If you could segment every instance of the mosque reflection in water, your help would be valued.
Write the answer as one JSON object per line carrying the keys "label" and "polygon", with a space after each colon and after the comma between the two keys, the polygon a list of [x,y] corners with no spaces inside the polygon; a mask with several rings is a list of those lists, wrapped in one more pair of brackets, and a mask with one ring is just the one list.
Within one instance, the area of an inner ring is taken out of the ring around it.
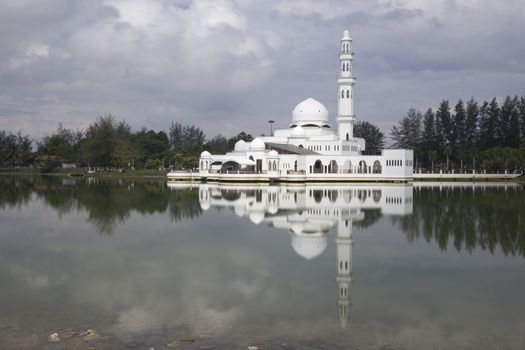
{"label": "mosque reflection in water", "polygon": [[397,216],[410,215],[413,210],[413,189],[410,185],[352,186],[338,186],[326,187],[313,185],[282,187],[275,186],[263,187],[202,184],[199,187],[199,199],[201,207],[205,211],[213,207],[221,207],[232,208],[238,217],[247,217],[256,225],[265,222],[278,229],[287,230],[291,238],[291,246],[296,253],[308,261],[321,255],[326,249],[330,230],[335,227],[335,241],[337,254],[336,269],[336,279],[338,286],[337,304],[341,326],[345,328],[349,319],[350,305],[350,286],[352,279],[352,267],[353,223],[358,224],[365,220],[365,214],[369,212]]}

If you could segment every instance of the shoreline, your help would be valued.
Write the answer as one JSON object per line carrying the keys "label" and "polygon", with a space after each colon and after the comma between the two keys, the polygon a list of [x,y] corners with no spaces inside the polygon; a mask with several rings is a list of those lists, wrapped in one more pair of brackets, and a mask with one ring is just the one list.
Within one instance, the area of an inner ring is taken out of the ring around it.
{"label": "shoreline", "polygon": [[[121,173],[117,172],[100,172],[89,174],[82,173],[82,177],[75,174],[81,174],[72,172],[64,173],[59,172],[45,173],[26,171],[14,171],[12,172],[0,171],[0,176],[42,176],[61,177],[82,178],[86,177],[97,178],[110,178],[117,179],[121,178],[134,179],[164,179],[168,182],[187,182],[182,180],[176,181],[170,180],[167,175],[168,171],[163,172],[145,171],[140,170]],[[525,174],[516,178],[503,180],[510,182],[516,182],[521,184],[525,184]],[[495,180],[489,179],[481,179],[477,180],[472,180],[472,182],[490,182]],[[436,181],[440,182],[456,182],[459,180],[453,179],[444,179]],[[414,179],[413,181],[409,181],[408,183],[430,181],[426,179]]]}

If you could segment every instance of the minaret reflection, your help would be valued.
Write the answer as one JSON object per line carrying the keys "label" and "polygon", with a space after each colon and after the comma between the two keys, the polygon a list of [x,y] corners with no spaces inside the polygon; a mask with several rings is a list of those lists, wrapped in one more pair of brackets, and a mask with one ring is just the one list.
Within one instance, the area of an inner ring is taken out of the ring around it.
{"label": "minaret reflection", "polygon": [[270,186],[266,187],[201,184],[199,188],[199,198],[202,210],[206,210],[212,207],[231,207],[239,217],[247,216],[256,226],[264,221],[279,229],[287,230],[291,237],[291,246],[296,253],[307,260],[311,260],[322,254],[327,246],[327,236],[332,228],[336,228],[337,273],[336,278],[338,285],[337,305],[341,327],[345,328],[349,320],[351,303],[350,294],[350,286],[352,279],[352,266],[353,224],[358,222],[362,228],[372,224],[384,214],[391,215],[406,215],[412,213],[412,185],[338,185],[329,187],[317,185],[287,186]]}
{"label": "minaret reflection", "polygon": [[349,316],[348,314],[350,306],[349,290],[352,277],[351,275],[352,267],[352,222],[349,220],[344,220],[344,222],[338,222],[336,242],[337,248],[337,275],[336,279],[338,283],[339,291],[337,303],[339,311],[339,317],[342,328],[346,327]]}

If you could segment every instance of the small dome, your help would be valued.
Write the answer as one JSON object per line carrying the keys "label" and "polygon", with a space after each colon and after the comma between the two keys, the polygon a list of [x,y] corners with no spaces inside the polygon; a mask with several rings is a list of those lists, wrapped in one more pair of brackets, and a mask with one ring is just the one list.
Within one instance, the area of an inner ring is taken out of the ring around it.
{"label": "small dome", "polygon": [[243,152],[248,150],[249,148],[248,144],[243,140],[240,140],[236,142],[234,146],[234,151],[239,152]]}
{"label": "small dome", "polygon": [[292,137],[303,137],[305,136],[305,132],[303,128],[299,125],[294,128],[293,129],[292,133]]}
{"label": "small dome", "polygon": [[265,148],[265,143],[259,138],[255,138],[250,144],[250,150],[264,150]]}
{"label": "small dome", "polygon": [[343,38],[341,39],[350,39],[350,35],[348,30],[345,30],[343,33]]}
{"label": "small dome", "polygon": [[210,157],[211,157],[211,153],[207,151],[203,151],[200,156],[201,158]]}
{"label": "small dome", "polygon": [[292,239],[291,244],[295,252],[299,255],[308,260],[310,260],[322,254],[326,248],[327,244],[326,237],[324,236],[316,236],[292,235]]}
{"label": "small dome", "polygon": [[239,204],[234,206],[234,211],[237,216],[242,217],[245,215],[246,209],[244,205],[243,204]]}
{"label": "small dome", "polygon": [[304,224],[295,222],[291,224],[290,229],[296,234],[301,234],[304,228]]}
{"label": "small dome", "polygon": [[271,150],[268,155],[271,157],[278,157],[279,155],[277,151],[273,150]]}
{"label": "small dome", "polygon": [[277,213],[279,209],[277,205],[273,203],[268,206],[268,213],[272,214],[272,215]]}
{"label": "small dome", "polygon": [[323,104],[316,100],[312,98],[308,98],[297,105],[294,109],[292,113],[293,119],[291,119],[295,122],[328,122],[328,112],[326,108]]}
{"label": "small dome", "polygon": [[264,220],[265,216],[264,212],[258,211],[254,211],[249,214],[249,217],[252,222],[257,225],[261,223]]}

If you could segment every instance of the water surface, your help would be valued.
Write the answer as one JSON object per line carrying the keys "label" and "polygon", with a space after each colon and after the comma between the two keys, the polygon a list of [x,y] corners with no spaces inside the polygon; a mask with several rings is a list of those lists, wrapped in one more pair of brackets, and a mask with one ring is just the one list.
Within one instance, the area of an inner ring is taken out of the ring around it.
{"label": "water surface", "polygon": [[[258,345],[260,349],[414,349],[453,348],[476,349],[523,349],[525,345],[525,322],[523,292],[525,285],[525,194],[521,186],[513,184],[463,184],[304,186],[223,186],[208,184],[193,186],[169,185],[161,181],[146,181],[24,177],[0,177],[0,349],[59,349],[93,347],[102,349],[139,348],[235,349]],[[101,336],[85,342],[79,333],[93,329]],[[48,344],[47,335],[56,332],[63,336],[59,343]]]}

